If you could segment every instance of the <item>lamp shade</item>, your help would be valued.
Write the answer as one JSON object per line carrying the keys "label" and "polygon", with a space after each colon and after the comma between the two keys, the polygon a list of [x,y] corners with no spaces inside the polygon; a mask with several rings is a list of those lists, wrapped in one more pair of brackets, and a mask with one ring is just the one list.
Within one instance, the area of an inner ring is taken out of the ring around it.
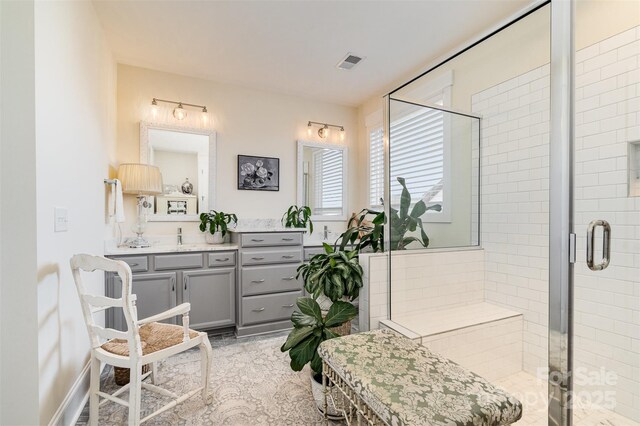
{"label": "lamp shade", "polygon": [[145,195],[153,195],[162,193],[162,176],[158,167],[145,164],[133,163],[126,163],[119,166],[117,175],[122,184],[123,192],[128,194]]}

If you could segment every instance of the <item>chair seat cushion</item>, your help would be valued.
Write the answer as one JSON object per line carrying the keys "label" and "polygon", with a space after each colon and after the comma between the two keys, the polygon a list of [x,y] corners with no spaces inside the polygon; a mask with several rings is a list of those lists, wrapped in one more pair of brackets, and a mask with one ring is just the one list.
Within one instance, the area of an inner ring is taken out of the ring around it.
{"label": "chair seat cushion", "polygon": [[[179,344],[183,342],[184,329],[182,326],[153,322],[140,327],[139,332],[143,355],[145,355],[165,349]],[[129,356],[129,352],[128,341],[124,339],[112,339],[102,345],[101,348],[108,352],[123,356]],[[198,337],[200,333],[190,329],[189,334],[190,339]]]}

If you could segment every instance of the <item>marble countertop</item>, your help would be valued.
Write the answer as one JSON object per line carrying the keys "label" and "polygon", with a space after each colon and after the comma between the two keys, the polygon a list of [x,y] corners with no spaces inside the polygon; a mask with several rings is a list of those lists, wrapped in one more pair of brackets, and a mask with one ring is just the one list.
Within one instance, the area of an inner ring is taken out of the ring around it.
{"label": "marble countertop", "polygon": [[238,246],[235,244],[217,244],[195,243],[181,245],[173,244],[163,244],[153,245],[147,248],[111,247],[105,247],[105,255],[124,255],[147,254],[163,253],[184,252],[209,252],[222,251],[237,250]]}
{"label": "marble countertop", "polygon": [[296,233],[306,233],[308,229],[300,228],[273,227],[258,228],[256,227],[237,227],[235,228],[231,228],[227,231],[234,233],[279,233],[283,232]]}

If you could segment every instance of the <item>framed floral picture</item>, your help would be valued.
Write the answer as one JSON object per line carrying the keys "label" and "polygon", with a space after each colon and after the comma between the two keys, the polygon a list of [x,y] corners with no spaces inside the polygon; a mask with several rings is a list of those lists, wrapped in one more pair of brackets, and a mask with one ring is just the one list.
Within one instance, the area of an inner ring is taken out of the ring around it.
{"label": "framed floral picture", "polygon": [[242,155],[238,155],[238,190],[279,191],[279,158]]}

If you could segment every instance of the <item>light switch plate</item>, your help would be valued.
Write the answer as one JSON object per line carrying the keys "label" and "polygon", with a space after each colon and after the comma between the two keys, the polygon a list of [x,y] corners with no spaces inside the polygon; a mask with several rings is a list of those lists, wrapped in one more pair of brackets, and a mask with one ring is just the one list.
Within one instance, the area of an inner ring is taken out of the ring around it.
{"label": "light switch plate", "polygon": [[66,232],[68,229],[68,212],[67,208],[59,207],[54,207],[54,232]]}

